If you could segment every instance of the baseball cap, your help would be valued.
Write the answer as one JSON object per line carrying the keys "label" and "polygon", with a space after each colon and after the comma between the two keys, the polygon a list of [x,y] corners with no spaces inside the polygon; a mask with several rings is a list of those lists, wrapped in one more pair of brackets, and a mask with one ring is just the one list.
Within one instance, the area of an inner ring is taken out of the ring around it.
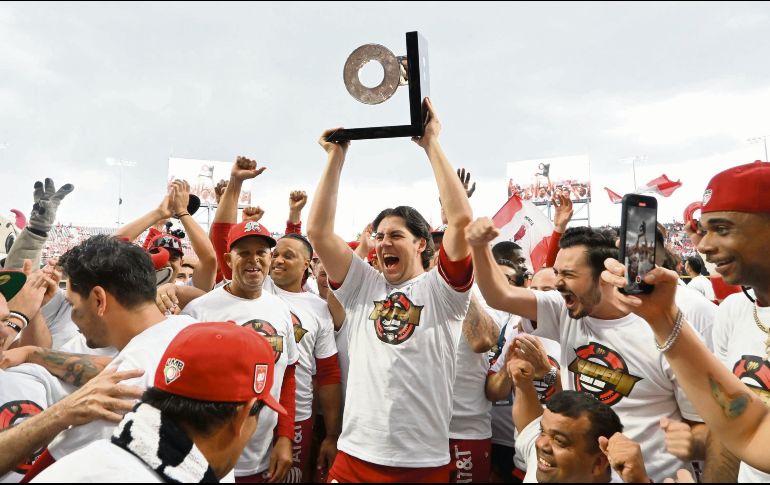
{"label": "baseball cap", "polygon": [[168,393],[196,400],[216,402],[245,402],[255,397],[279,414],[286,415],[286,409],[270,395],[273,384],[275,353],[266,339],[252,329],[240,326],[233,321],[223,322],[209,322],[193,324],[180,331],[167,347],[155,373],[154,388]]}
{"label": "baseball cap", "polygon": [[230,251],[233,244],[242,239],[248,237],[261,237],[265,239],[271,248],[276,246],[276,241],[265,226],[253,221],[244,221],[233,226],[232,226],[228,234],[228,239],[227,250]]}
{"label": "baseball cap", "polygon": [[19,271],[6,270],[4,271],[0,271],[0,293],[4,296],[6,300],[10,300],[12,298],[19,292],[26,282],[27,277],[23,272]]}
{"label": "baseball cap", "polygon": [[351,241],[346,244],[352,249],[354,251],[359,247],[360,243],[359,241]]}
{"label": "baseball cap", "polygon": [[183,255],[183,248],[182,241],[177,237],[171,234],[165,233],[161,233],[152,240],[150,244],[150,248],[164,248],[169,251],[173,251],[179,253],[177,254]]}
{"label": "baseball cap", "polygon": [[701,214],[712,212],[725,211],[752,213],[770,213],[770,167],[770,163],[755,161],[755,162],[734,167],[719,173],[711,179],[703,196]]}

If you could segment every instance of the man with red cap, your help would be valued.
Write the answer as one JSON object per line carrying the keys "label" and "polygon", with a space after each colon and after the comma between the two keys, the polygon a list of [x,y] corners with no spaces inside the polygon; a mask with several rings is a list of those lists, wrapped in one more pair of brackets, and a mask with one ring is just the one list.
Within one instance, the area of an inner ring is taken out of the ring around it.
{"label": "man with red cap", "polygon": [[[282,481],[292,467],[292,442],[294,435],[295,403],[295,366],[299,357],[290,310],[286,303],[263,288],[271,266],[271,250],[276,244],[267,228],[258,222],[248,220],[235,225],[230,225],[224,262],[232,274],[232,281],[192,301],[184,308],[183,313],[199,321],[213,321],[232,320],[263,335],[271,343],[275,355],[276,377],[270,392],[287,410],[287,415],[279,417],[273,413],[261,415],[257,432],[247,445],[235,467],[236,482]],[[238,159],[247,165],[251,162],[252,168],[235,166],[233,170],[255,170],[255,163],[246,159]],[[224,200],[236,184],[230,184],[225,191]],[[278,437],[273,445],[273,429]]]}
{"label": "man with red cap", "polygon": [[[755,162],[727,169],[713,177],[704,193],[698,230],[692,237],[698,251],[705,255],[707,260],[715,265],[716,271],[727,284],[751,287],[753,295],[738,293],[728,296],[718,308],[713,328],[713,342],[714,352],[721,362],[746,384],[766,403],[770,403],[770,315],[770,259],[766,256],[770,235],[770,163]],[[770,475],[740,463],[723,446],[719,439],[710,439],[704,478],[708,480],[751,482],[770,482]]]}
{"label": "man with red cap", "polygon": [[140,403],[120,423],[110,439],[98,440],[51,466],[36,478],[33,482],[111,482],[127,479],[141,483],[182,482],[186,483],[219,482],[230,472],[257,428],[260,417],[276,414],[286,415],[286,410],[270,395],[275,371],[274,350],[264,337],[248,328],[230,322],[197,323],[184,329],[171,341],[162,357],[155,373],[154,386],[145,392]]}
{"label": "man with red cap", "polygon": [[[310,459],[313,424],[313,395],[317,395],[326,428],[326,434],[320,447],[321,461],[331,464],[336,453],[336,442],[339,432],[341,417],[341,396],[340,373],[332,319],[326,302],[318,296],[303,289],[306,279],[309,275],[313,249],[309,242],[297,231],[301,226],[301,210],[308,196],[302,191],[292,191],[289,199],[290,213],[285,236],[276,241],[271,238],[269,243],[275,246],[270,261],[270,276],[265,276],[262,288],[265,293],[276,296],[286,303],[290,312],[294,338],[299,354],[299,363],[295,371],[296,397],[295,420],[291,437],[293,442],[292,449],[293,466],[289,472],[288,481],[307,481],[310,477]],[[218,231],[228,227],[231,232],[236,228],[237,209],[235,205],[224,203],[217,209]],[[245,210],[242,225],[255,227],[260,225]],[[246,159],[236,161],[235,170],[242,166],[256,166],[256,162]],[[252,317],[263,317],[257,313],[252,313]],[[230,189],[229,184],[225,191],[225,197]],[[215,239],[215,244],[220,245],[220,239]]]}

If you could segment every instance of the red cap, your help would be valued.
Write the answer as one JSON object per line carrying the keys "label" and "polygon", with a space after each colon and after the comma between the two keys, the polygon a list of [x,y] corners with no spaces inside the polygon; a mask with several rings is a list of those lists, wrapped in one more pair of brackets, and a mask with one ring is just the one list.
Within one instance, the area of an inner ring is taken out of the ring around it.
{"label": "red cap", "polygon": [[770,163],[755,161],[756,162],[727,169],[713,177],[704,193],[701,213],[724,211],[751,213],[770,213]]}
{"label": "red cap", "polygon": [[352,241],[347,243],[350,248],[355,251],[358,247],[360,244],[360,242],[358,241]]}
{"label": "red cap", "polygon": [[231,227],[228,236],[228,241],[227,250],[230,251],[233,244],[242,239],[248,237],[261,237],[268,241],[269,247],[275,247],[276,241],[271,235],[265,226],[253,221],[244,221]]}
{"label": "red cap", "polygon": [[171,342],[163,355],[155,374],[154,387],[168,393],[201,401],[222,402],[245,402],[255,397],[280,414],[287,415],[286,410],[271,395],[274,377],[275,352],[265,338],[250,328],[242,327],[232,322],[208,322],[193,324],[183,329]]}

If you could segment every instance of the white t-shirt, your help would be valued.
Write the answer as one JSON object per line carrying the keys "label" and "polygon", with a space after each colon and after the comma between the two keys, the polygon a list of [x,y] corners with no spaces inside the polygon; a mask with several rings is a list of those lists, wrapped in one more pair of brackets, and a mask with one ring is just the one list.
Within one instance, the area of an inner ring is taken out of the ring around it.
{"label": "white t-shirt", "polygon": [[[713,330],[714,351],[718,359],[758,396],[765,404],[770,406],[770,363],[767,359],[765,344],[769,336],[761,331],[755,323],[753,314],[754,305],[742,292],[729,296],[719,305]],[[770,475],[741,462],[738,477],[739,483],[770,483]],[[770,307],[758,307],[757,312],[758,318],[766,327],[770,327]]]}
{"label": "white t-shirt", "polygon": [[[270,394],[279,401],[284,375],[287,367],[296,363],[299,357],[290,310],[285,302],[264,290],[259,298],[252,300],[240,298],[229,293],[224,287],[220,287],[194,300],[186,306],[183,313],[189,315],[202,322],[231,320],[243,326],[250,325],[259,333],[267,338],[276,353],[276,359],[273,385]],[[278,421],[278,414],[266,406],[260,412],[257,429],[238,461],[235,470],[235,477],[249,476],[266,471],[269,465],[274,429]]]}
{"label": "white t-shirt", "polygon": [[131,453],[111,443],[109,439],[99,439],[68,455],[47,468],[33,479],[30,483],[165,483],[163,479],[142,461]]}
{"label": "white t-shirt", "polygon": [[342,325],[338,331],[335,330],[334,335],[338,353],[338,359],[340,368],[341,380],[342,395],[343,405],[346,398],[346,393],[348,378],[349,367],[350,363],[348,351],[349,329],[347,316],[343,321]]}
{"label": "white t-shirt", "polygon": [[[187,316],[179,315],[169,317],[165,320],[153,325],[131,339],[112,361],[109,366],[120,371],[139,369],[144,369],[145,373],[140,377],[124,381],[126,385],[148,388],[154,385],[155,373],[163,354],[171,341],[179,332],[197,321]],[[48,447],[50,453],[54,459],[58,460],[96,440],[103,439],[109,439],[116,424],[103,420],[98,420],[86,424],[68,429],[59,434]]]}
{"label": "white t-shirt", "polygon": [[452,409],[452,389],[455,377],[455,356],[462,325],[470,300],[470,283],[459,291],[451,287],[440,274],[444,270],[441,263],[434,269],[398,285],[390,285],[381,274],[357,256],[352,261],[345,281],[335,294],[345,309],[347,318],[350,364],[347,387],[354,391],[346,394],[342,433],[338,442],[338,449],[352,456],[374,464],[395,467],[414,468],[442,466],[449,462],[449,425]]}
{"label": "white t-shirt", "polygon": [[291,313],[295,340],[299,350],[299,360],[295,369],[296,391],[296,413],[295,422],[304,421],[311,418],[312,414],[313,392],[313,377],[316,373],[316,359],[326,359],[338,353],[334,337],[334,328],[331,315],[326,302],[315,294],[307,292],[297,293],[286,292],[277,286],[269,276],[263,286],[263,290],[280,298],[288,305]]}
{"label": "white t-shirt", "polygon": [[712,329],[716,315],[717,305],[691,289],[687,286],[681,285],[676,288],[675,301],[677,305],[682,311],[685,318],[690,324],[701,336],[709,349],[713,351]]}
{"label": "white t-shirt", "polygon": [[457,370],[453,390],[453,405],[449,431],[450,439],[475,440],[489,439],[492,435],[491,422],[491,411],[492,403],[486,398],[485,391],[486,377],[490,367],[488,353],[474,353],[465,337],[463,334],[459,340],[456,358],[456,366]]}
{"label": "white t-shirt", "polygon": [[657,482],[675,475],[677,470],[689,466],[666,451],[665,435],[659,426],[660,418],[665,417],[674,420],[702,421],[680,387],[666,359],[655,347],[654,336],[648,324],[638,316],[631,314],[616,320],[602,320],[590,317],[574,320],[569,316],[563,297],[556,291],[543,292],[534,291],[537,300],[538,328],[533,334],[560,342],[562,350],[562,373],[569,372],[569,378],[563,379],[564,388],[592,394],[600,401],[612,407],[624,425],[624,434],[640,444],[649,476]]}
{"label": "white t-shirt", "polygon": [[[40,413],[72,391],[74,387],[65,384],[49,373],[43,367],[33,364],[23,364],[6,370],[0,370],[0,432],[11,427],[18,425],[25,420]],[[0,483],[18,483],[26,473],[36,458],[44,450],[40,449],[30,459],[4,475],[0,476]]]}
{"label": "white t-shirt", "polygon": [[710,279],[702,275],[700,275],[691,279],[691,280],[687,287],[693,290],[698,292],[710,301],[714,301],[716,299],[714,291]]}
{"label": "white t-shirt", "polygon": [[72,306],[66,301],[64,290],[59,290],[49,302],[41,308],[41,312],[46,321],[48,327],[52,338],[52,350],[61,350],[61,346],[80,332],[71,318],[71,314]]}
{"label": "white t-shirt", "polygon": [[88,347],[85,335],[78,333],[68,341],[62,345],[59,351],[64,352],[100,356],[115,357],[119,353],[117,349],[113,347],[95,348]]}
{"label": "white t-shirt", "polygon": [[521,432],[516,439],[515,450],[515,455],[526,461],[526,472],[523,483],[537,483],[536,474],[538,462],[536,447],[536,442],[540,434],[540,424],[542,420],[542,416],[529,423]]}

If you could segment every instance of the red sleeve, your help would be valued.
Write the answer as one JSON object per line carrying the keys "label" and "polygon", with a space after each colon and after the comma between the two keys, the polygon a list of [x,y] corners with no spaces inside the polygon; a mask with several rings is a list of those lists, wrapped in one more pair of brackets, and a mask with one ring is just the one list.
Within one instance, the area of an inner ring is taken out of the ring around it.
{"label": "red sleeve", "polygon": [[562,234],[554,230],[552,234],[548,243],[548,252],[546,260],[545,267],[549,268],[553,267],[555,263],[556,257],[559,251],[559,242],[562,236]]}
{"label": "red sleeve", "polygon": [[459,261],[450,261],[441,245],[439,252],[438,271],[441,276],[455,291],[466,293],[472,286],[473,282],[473,270],[472,257],[470,254],[465,258]]}
{"label": "red sleeve", "polygon": [[301,221],[295,224],[290,221],[287,221],[286,225],[285,234],[300,234],[301,236],[301,231],[302,225]]}
{"label": "red sleeve", "polygon": [[209,237],[214,247],[217,260],[218,269],[217,274],[217,283],[223,279],[221,278],[231,279],[232,277],[231,269],[227,265],[224,259],[224,255],[227,251],[227,240],[230,229],[234,224],[228,223],[213,223],[210,228]]}
{"label": "red sleeve", "polygon": [[283,377],[282,386],[279,402],[287,411],[287,416],[279,415],[276,430],[276,436],[281,437],[286,437],[292,440],[294,439],[294,427],[296,412],[296,392],[295,369],[295,363],[287,367]]}
{"label": "red sleeve", "polygon": [[335,354],[327,358],[316,359],[317,371],[316,377],[318,386],[321,387],[327,385],[341,384],[341,373],[338,360],[338,355]]}

